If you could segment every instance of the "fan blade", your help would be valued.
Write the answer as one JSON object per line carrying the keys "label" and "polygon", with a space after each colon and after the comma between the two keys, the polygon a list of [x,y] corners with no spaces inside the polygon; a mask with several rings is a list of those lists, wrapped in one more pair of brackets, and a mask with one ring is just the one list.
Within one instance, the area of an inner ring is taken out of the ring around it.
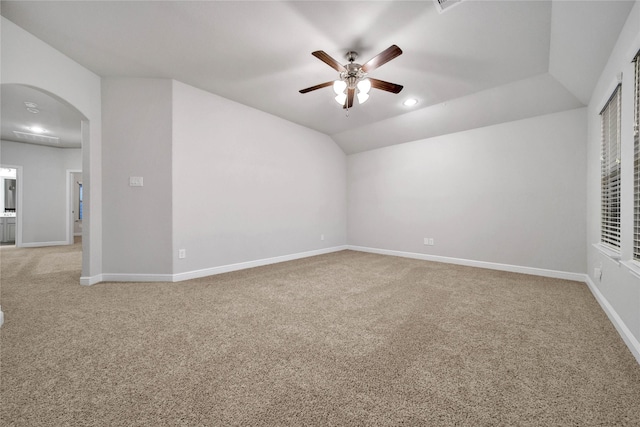
{"label": "fan blade", "polygon": [[347,98],[343,107],[345,109],[350,108],[354,105],[353,104],[355,93],[355,89],[347,89]]}
{"label": "fan blade", "polygon": [[373,58],[363,65],[361,69],[365,72],[369,72],[377,68],[393,59],[402,54],[402,51],[397,45],[393,45],[388,48]]}
{"label": "fan blade", "polygon": [[403,86],[396,84],[376,79],[372,78],[368,78],[371,83],[371,87],[374,88],[390,92],[397,94],[403,89]]}
{"label": "fan blade", "polygon": [[333,85],[334,81],[330,81],[328,82],[322,83],[317,85],[300,90],[299,92],[303,94],[312,91]]}
{"label": "fan blade", "polygon": [[336,70],[336,71],[341,72],[346,71],[345,67],[326,53],[323,51],[313,51],[312,55],[324,62]]}

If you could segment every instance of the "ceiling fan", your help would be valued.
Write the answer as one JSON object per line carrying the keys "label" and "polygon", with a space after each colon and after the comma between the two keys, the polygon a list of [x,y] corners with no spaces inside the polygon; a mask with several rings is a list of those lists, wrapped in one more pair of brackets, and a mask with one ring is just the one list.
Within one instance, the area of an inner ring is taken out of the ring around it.
{"label": "ceiling fan", "polygon": [[368,77],[368,73],[402,54],[402,50],[397,45],[392,45],[367,62],[363,66],[354,62],[358,56],[357,52],[351,51],[347,52],[346,57],[349,63],[344,65],[341,64],[323,51],[318,51],[312,52],[312,55],[324,62],[340,73],[338,79],[334,81],[329,81],[298,91],[302,94],[326,87],[332,86],[336,95],[335,99],[338,103],[343,104],[343,108],[347,109],[352,107],[354,99],[356,95],[360,104],[364,103],[369,97],[368,93],[371,87],[397,94],[404,88],[400,85]]}

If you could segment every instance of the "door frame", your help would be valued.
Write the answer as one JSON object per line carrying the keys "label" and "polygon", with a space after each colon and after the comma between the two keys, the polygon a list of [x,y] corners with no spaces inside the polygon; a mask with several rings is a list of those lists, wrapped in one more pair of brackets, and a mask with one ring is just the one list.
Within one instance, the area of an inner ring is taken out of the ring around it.
{"label": "door frame", "polygon": [[75,219],[73,214],[74,206],[75,201],[73,196],[74,192],[74,183],[73,174],[78,173],[82,174],[82,170],[70,169],[66,169],[66,184],[67,206],[67,215],[66,234],[67,238],[66,242],[69,246],[74,243],[74,228],[73,224]]}
{"label": "door frame", "polygon": [[23,214],[22,204],[23,194],[23,167],[19,165],[12,165],[2,163],[4,164],[0,164],[0,168],[7,168],[16,169],[16,214],[16,230],[15,243],[16,247],[22,247],[22,228],[23,220],[22,222]]}

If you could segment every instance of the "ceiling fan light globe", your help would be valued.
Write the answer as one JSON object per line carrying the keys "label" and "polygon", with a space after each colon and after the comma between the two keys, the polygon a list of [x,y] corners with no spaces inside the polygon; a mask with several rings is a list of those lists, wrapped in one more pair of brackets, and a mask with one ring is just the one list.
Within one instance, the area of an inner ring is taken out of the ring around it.
{"label": "ceiling fan light globe", "polygon": [[361,104],[362,104],[368,100],[369,96],[367,93],[358,93],[357,96],[360,105]]}
{"label": "ceiling fan light globe", "polygon": [[344,104],[347,98],[347,95],[343,93],[339,94],[335,97],[336,102],[341,105],[345,105]]}
{"label": "ceiling fan light globe", "polygon": [[341,80],[335,80],[333,84],[333,89],[337,96],[338,95],[343,95],[347,87],[347,83]]}
{"label": "ceiling fan light globe", "polygon": [[371,88],[371,83],[369,79],[362,79],[364,80],[360,80],[357,84],[357,87],[360,93],[364,94],[368,94]]}

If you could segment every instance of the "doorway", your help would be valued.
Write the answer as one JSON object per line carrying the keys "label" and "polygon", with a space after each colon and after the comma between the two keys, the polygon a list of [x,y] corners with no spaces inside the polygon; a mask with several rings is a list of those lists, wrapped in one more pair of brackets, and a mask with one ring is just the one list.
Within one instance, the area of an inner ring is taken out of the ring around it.
{"label": "doorway", "polygon": [[19,200],[18,192],[19,192],[18,182],[20,182],[18,175],[18,167],[10,166],[0,166],[0,246],[16,246],[18,239],[17,233],[18,227],[18,220],[17,215],[22,210],[17,208]]}
{"label": "doorway", "polygon": [[82,172],[79,170],[67,170],[67,201],[68,211],[67,215],[68,219],[67,232],[67,243],[72,244],[82,236],[82,223],[84,215],[83,203],[84,193],[82,178]]}
{"label": "doorway", "polygon": [[[82,182],[83,146],[89,140],[83,129],[89,124],[83,114],[72,105],[54,94],[36,87],[19,84],[1,84],[1,142],[3,166],[18,165],[16,186],[17,194],[15,213],[15,245],[21,247],[35,247],[74,244],[74,234],[82,232],[79,218],[77,223],[69,219],[79,211],[70,201],[76,191],[69,189],[69,182]],[[4,206],[0,206],[0,214],[9,215]],[[69,171],[79,174],[75,177],[69,178]],[[83,187],[83,197],[88,189]],[[11,237],[10,230],[4,236]],[[24,172],[26,180],[21,177]],[[5,230],[12,226],[6,225]]]}

